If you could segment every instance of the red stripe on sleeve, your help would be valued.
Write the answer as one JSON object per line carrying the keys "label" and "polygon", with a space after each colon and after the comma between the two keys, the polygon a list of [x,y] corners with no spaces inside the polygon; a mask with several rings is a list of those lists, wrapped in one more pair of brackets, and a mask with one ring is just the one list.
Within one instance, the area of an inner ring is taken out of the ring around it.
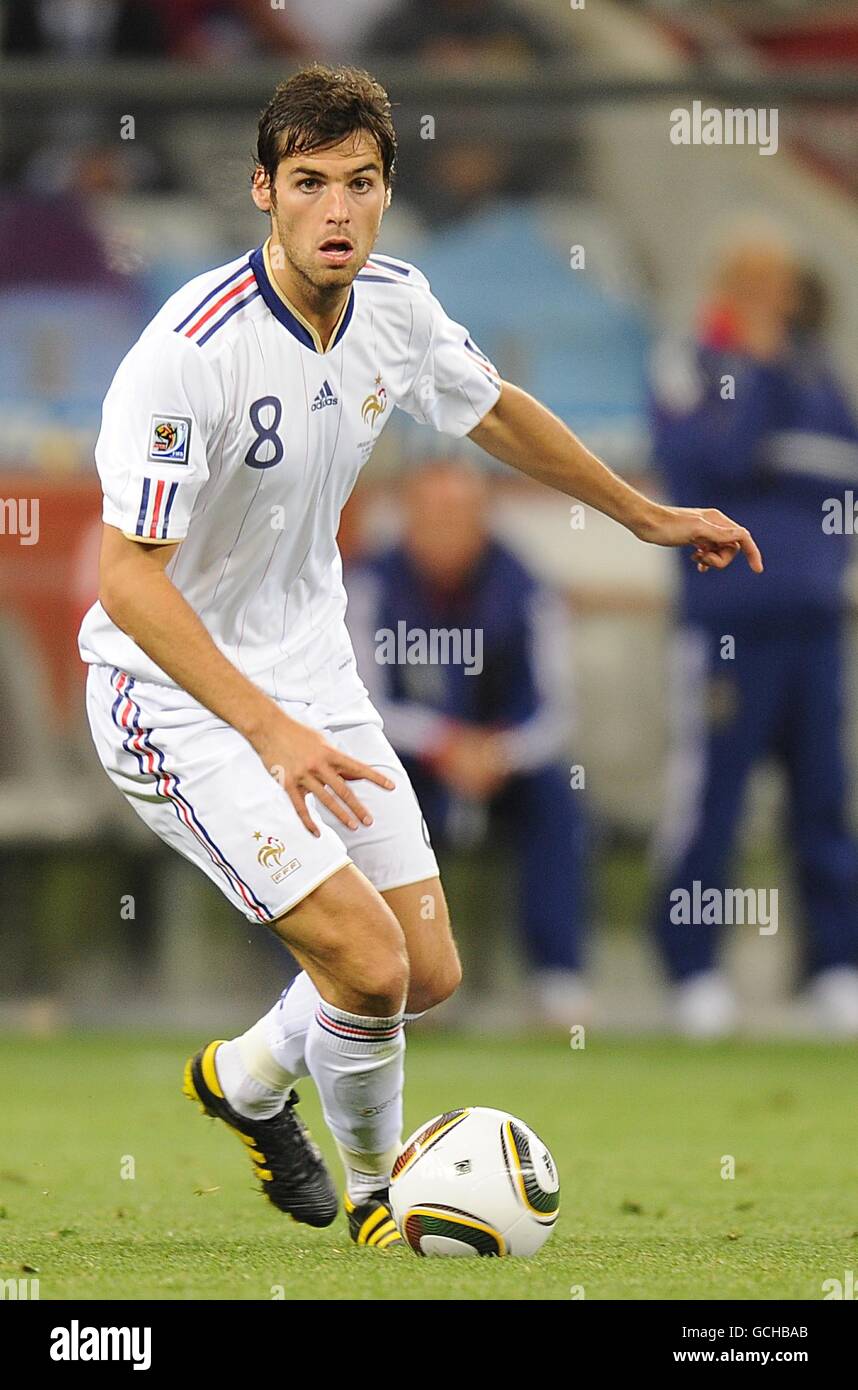
{"label": "red stripe on sleeve", "polygon": [[252,272],[247,278],[241,281],[217,300],[197,321],[185,330],[184,336],[190,337],[201,327],[231,299],[255,283],[255,276]]}
{"label": "red stripe on sleeve", "polygon": [[161,504],[165,485],[163,480],[159,480],[156,487],[153,515],[149,533],[149,538],[157,538],[157,528]]}

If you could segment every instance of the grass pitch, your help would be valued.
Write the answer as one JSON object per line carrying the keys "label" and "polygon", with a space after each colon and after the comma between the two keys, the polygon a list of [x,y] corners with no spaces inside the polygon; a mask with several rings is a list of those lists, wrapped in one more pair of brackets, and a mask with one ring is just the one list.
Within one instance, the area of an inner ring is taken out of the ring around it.
{"label": "grass pitch", "polygon": [[[0,1039],[0,1278],[39,1278],[41,1299],[474,1299],[820,1299],[823,1281],[858,1267],[858,1106],[858,1051],[854,1047],[803,1043],[686,1045],[670,1041],[588,1038],[585,1050],[571,1050],[565,1037],[479,1039],[421,1034],[418,1026],[409,1030],[405,1133],[443,1109],[473,1102],[507,1109],[527,1120],[550,1146],[559,1167],[562,1189],[561,1217],[546,1247],[535,1260],[421,1260],[406,1252],[387,1256],[351,1246],[342,1213],[327,1231],[312,1231],[280,1216],[255,1190],[252,1169],[237,1139],[186,1101],[180,1091],[183,1060],[206,1039],[86,1035],[43,1040]],[[335,1150],[321,1119],[313,1085],[304,1082],[301,1110],[337,1174]]]}

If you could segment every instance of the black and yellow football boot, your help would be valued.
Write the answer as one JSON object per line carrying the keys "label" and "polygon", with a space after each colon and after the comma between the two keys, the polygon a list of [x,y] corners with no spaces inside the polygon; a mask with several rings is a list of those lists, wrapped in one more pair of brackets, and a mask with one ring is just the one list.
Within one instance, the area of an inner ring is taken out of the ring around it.
{"label": "black and yellow football boot", "polygon": [[214,1061],[215,1052],[222,1040],[210,1043],[187,1061],[184,1073],[183,1093],[197,1103],[206,1115],[220,1119],[235,1132],[247,1149],[264,1195],[280,1210],[292,1216],[296,1221],[316,1227],[325,1227],[332,1223],[338,1212],[337,1193],[321,1153],[295,1111],[298,1097],[294,1089],[289,1092],[283,1110],[272,1118],[260,1121],[248,1119],[234,1111],[225,1098],[218,1079]]}
{"label": "black and yellow football boot", "polygon": [[344,1207],[348,1217],[350,1239],[357,1245],[372,1247],[379,1250],[408,1249],[393,1219],[388,1199],[388,1189],[384,1187],[375,1192],[365,1201],[356,1205],[346,1192],[344,1198]]}

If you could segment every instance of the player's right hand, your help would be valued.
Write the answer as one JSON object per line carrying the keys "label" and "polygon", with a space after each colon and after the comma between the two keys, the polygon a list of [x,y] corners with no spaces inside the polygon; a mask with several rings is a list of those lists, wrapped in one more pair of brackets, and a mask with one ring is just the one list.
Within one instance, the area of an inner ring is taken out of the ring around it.
{"label": "player's right hand", "polygon": [[263,733],[252,744],[268,770],[286,792],[306,828],[318,838],[321,832],[311,817],[306,805],[306,796],[311,793],[350,830],[357,830],[360,823],[371,826],[373,817],[346,783],[351,780],[366,779],[386,789],[393,789],[395,785],[392,780],[372,767],[347,755],[331,744],[317,731],[290,718],[278,710]]}
{"label": "player's right hand", "polygon": [[659,505],[643,524],[634,528],[635,533],[642,541],[665,546],[694,545],[693,559],[699,571],[704,572],[710,568],[718,570],[726,568],[739,553],[744,553],[751,571],[763,573],[763,562],[759,549],[749,531],[715,508],[700,509]]}

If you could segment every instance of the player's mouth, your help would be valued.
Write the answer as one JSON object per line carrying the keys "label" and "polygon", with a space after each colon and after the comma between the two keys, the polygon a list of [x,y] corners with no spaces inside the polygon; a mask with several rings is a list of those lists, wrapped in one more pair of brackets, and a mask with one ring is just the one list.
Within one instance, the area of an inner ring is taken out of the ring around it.
{"label": "player's mouth", "polygon": [[323,242],[319,247],[320,255],[326,264],[337,267],[346,265],[354,256],[354,244],[346,237],[332,237]]}

